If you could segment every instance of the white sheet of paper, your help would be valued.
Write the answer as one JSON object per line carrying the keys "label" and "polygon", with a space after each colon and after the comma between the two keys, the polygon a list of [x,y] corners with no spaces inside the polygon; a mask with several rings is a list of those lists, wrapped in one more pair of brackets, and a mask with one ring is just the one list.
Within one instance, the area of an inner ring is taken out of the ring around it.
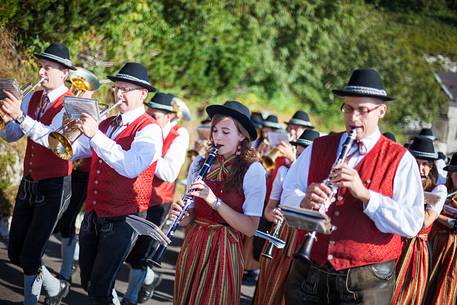
{"label": "white sheet of paper", "polygon": [[70,119],[79,119],[82,113],[86,113],[92,116],[98,121],[100,121],[100,114],[97,100],[88,98],[84,98],[71,96],[66,96],[64,99],[64,105],[66,113],[69,115]]}

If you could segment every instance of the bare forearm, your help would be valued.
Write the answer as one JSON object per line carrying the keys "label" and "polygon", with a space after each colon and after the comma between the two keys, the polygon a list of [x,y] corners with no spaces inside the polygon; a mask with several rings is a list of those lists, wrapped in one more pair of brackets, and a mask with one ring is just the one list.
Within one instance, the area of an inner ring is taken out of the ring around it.
{"label": "bare forearm", "polygon": [[260,217],[250,216],[245,215],[236,211],[227,205],[228,204],[223,203],[217,210],[221,217],[232,227],[247,236],[253,236],[258,227]]}

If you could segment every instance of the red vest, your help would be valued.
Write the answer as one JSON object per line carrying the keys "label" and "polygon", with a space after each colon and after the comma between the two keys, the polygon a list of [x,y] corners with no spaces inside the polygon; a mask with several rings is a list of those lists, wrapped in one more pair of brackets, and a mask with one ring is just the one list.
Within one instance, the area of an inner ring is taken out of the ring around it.
{"label": "red vest", "polygon": [[[363,203],[359,200],[354,198],[346,188],[340,188],[335,201],[330,207],[327,213],[330,217],[332,222],[337,228],[332,234],[328,235],[319,234],[311,252],[311,257],[316,263],[323,265],[328,262],[337,270],[383,262],[397,258],[401,255],[402,245],[400,236],[379,231],[372,220],[363,212]],[[357,165],[356,169],[366,188],[392,198],[395,173],[406,149],[382,136],[377,143]],[[336,153],[341,134],[336,134],[315,139],[313,146],[308,179],[308,184],[321,182],[328,177],[331,168],[336,158]]]}
{"label": "red vest", "polygon": [[[153,163],[136,178],[130,178],[120,175],[106,163],[93,151],[89,177],[87,196],[85,203],[85,210],[88,212],[95,210],[98,217],[107,217],[122,216],[147,211],[151,194],[151,186],[157,162]],[[121,146],[124,150],[129,150],[137,132],[151,124],[156,124],[154,119],[147,114],[143,114],[133,122],[128,125],[115,139],[115,142]],[[116,117],[111,117],[100,123],[100,130],[105,134],[112,121]]]}
{"label": "red vest", "polygon": [[[162,204],[169,203],[173,202],[175,183],[173,182],[168,182],[164,181],[156,176],[154,176],[153,181],[152,195],[151,197],[150,206],[156,206]],[[162,151],[162,159],[166,155],[173,141],[179,136],[178,130],[181,126],[175,125],[170,131],[166,138],[164,139]]]}
{"label": "red vest", "polygon": [[[27,138],[27,143],[26,152],[24,160],[24,176],[30,175],[35,181],[51,178],[61,177],[70,175],[72,170],[72,165],[71,161],[66,161],[59,158],[49,149],[34,142],[29,138]],[[53,118],[62,110],[64,97],[73,95],[69,90],[52,103],[38,121],[45,125],[51,125]],[[37,91],[32,95],[27,112],[27,113],[32,119],[36,119],[36,114],[39,107],[43,91]]]}
{"label": "red vest", "polygon": [[[216,197],[221,199],[223,202],[239,213],[243,213],[242,207],[245,199],[243,191],[234,191],[222,190],[223,184],[224,182],[211,181],[204,179],[205,183],[209,186],[214,193]],[[225,220],[221,217],[217,211],[213,209],[201,198],[195,197],[195,218],[205,220],[211,223],[227,224]]]}

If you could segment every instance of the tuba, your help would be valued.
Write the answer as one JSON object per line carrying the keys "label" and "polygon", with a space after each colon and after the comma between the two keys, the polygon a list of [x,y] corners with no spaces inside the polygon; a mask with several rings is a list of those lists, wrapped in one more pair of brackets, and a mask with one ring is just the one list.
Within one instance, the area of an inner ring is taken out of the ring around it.
{"label": "tuba", "polygon": [[183,120],[187,121],[191,121],[191,114],[189,109],[185,103],[180,99],[176,97],[172,99],[172,105],[173,109],[176,113],[177,120],[183,119]]}
{"label": "tuba", "polygon": [[76,70],[70,70],[68,79],[71,84],[70,90],[75,96],[79,96],[83,95],[87,91],[95,91],[100,87],[100,83],[96,76],[91,72],[78,66]]}

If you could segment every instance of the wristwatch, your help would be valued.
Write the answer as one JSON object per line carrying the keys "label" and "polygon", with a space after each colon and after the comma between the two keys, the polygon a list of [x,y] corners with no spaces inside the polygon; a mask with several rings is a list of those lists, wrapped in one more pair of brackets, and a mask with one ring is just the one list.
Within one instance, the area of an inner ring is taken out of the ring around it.
{"label": "wristwatch", "polygon": [[18,125],[19,123],[19,125],[23,123],[26,117],[26,115],[27,114],[23,113],[21,115],[14,120]]}

